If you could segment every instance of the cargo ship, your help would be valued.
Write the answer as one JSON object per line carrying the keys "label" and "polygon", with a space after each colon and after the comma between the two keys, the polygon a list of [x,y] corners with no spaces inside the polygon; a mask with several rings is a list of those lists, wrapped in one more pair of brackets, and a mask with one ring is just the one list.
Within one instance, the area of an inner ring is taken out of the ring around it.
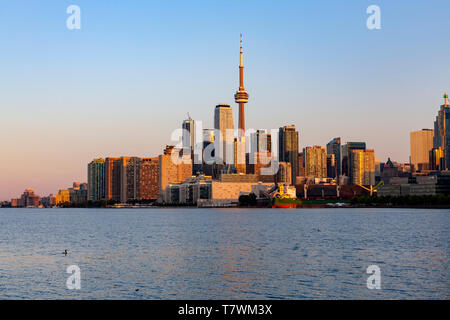
{"label": "cargo ship", "polygon": [[296,208],[302,205],[302,201],[296,198],[296,189],[294,186],[284,185],[276,186],[276,188],[272,194],[271,203],[271,208]]}
{"label": "cargo ship", "polygon": [[298,199],[288,198],[273,198],[272,201],[272,208],[297,208],[297,207],[302,205],[302,201]]}

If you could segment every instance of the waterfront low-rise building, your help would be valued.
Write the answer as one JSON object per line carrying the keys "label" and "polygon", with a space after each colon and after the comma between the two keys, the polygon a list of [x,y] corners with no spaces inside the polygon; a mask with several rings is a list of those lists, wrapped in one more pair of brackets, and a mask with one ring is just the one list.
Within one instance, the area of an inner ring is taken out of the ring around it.
{"label": "waterfront low-rise building", "polygon": [[437,175],[405,177],[395,177],[390,179],[390,183],[380,187],[378,190],[378,196],[400,196],[419,195],[417,196],[427,195],[450,194],[450,174],[441,173]]}

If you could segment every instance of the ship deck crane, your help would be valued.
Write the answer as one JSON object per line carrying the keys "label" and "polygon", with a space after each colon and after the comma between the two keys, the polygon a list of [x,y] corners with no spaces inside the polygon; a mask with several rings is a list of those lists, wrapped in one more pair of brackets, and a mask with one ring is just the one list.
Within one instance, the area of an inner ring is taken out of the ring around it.
{"label": "ship deck crane", "polygon": [[383,180],[379,182],[376,186],[370,185],[370,187],[366,187],[362,185],[357,185],[364,189],[370,192],[370,196],[372,196],[374,191],[375,193],[380,186],[384,186],[384,180]]}

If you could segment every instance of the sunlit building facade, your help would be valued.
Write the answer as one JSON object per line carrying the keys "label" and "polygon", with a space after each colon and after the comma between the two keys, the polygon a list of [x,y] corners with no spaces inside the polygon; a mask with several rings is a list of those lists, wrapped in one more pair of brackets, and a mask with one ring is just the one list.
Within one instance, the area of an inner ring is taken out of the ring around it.
{"label": "sunlit building facade", "polygon": [[353,150],[351,158],[352,160],[351,169],[352,167],[352,184],[359,185],[364,185],[366,186],[375,184],[375,158],[373,149],[368,149],[366,150]]}
{"label": "sunlit building facade", "polygon": [[158,182],[159,168],[159,157],[154,157],[152,158],[142,158],[140,165],[140,191],[139,198],[142,200],[155,200],[158,198],[159,190]]}
{"label": "sunlit building facade", "polygon": [[326,149],[321,146],[310,146],[312,147],[307,147],[303,149],[304,160],[304,164],[305,176],[311,178],[323,178],[327,177],[327,156]]}
{"label": "sunlit building facade", "polygon": [[442,162],[442,168],[439,170],[450,170],[450,104],[447,103],[448,98],[447,94],[444,94],[444,103],[441,107],[436,118],[434,125],[434,130],[433,147],[437,149],[440,148],[443,152],[443,160],[439,160],[438,162]]}
{"label": "sunlit building facade", "polygon": [[220,150],[215,150],[215,154],[218,158],[222,159],[224,163],[234,161],[233,148],[234,150],[233,121],[233,112],[231,106],[222,104],[215,107],[214,120],[214,127],[220,135],[213,138],[218,142],[217,146],[220,147]]}
{"label": "sunlit building facade", "polygon": [[434,131],[431,129],[423,129],[419,131],[415,131],[410,133],[410,162],[413,167],[414,171],[430,170],[429,155],[430,152],[433,147],[433,143]]}

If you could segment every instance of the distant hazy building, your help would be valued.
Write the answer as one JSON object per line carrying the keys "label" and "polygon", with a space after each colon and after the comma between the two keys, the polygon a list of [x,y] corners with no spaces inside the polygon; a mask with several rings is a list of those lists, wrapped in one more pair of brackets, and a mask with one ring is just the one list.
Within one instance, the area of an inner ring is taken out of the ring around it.
{"label": "distant hazy building", "polygon": [[389,157],[387,161],[387,162],[380,165],[381,169],[381,180],[383,180],[385,184],[389,184],[391,179],[397,177],[399,177],[400,173],[398,165],[393,163]]}
{"label": "distant hazy building", "polygon": [[338,178],[341,174],[341,139],[342,138],[338,137],[332,140],[328,143],[326,147],[327,149],[327,154],[329,155],[333,154],[336,162],[336,166],[337,176]]}
{"label": "distant hazy building", "polygon": [[310,146],[312,147],[307,147],[303,149],[304,160],[305,168],[305,176],[312,178],[323,178],[327,177],[327,156],[325,148],[320,146]]}
{"label": "distant hazy building", "polygon": [[80,203],[84,202],[88,200],[88,188],[87,183],[73,182],[73,184],[72,188],[68,188],[69,192],[70,203]]}
{"label": "distant hazy building", "polygon": [[52,194],[49,195],[45,197],[42,197],[40,203],[41,201],[42,206],[46,207],[47,208],[54,207],[56,204],[56,197]]}
{"label": "distant hazy building", "polygon": [[95,201],[103,200],[105,197],[105,159],[98,158],[100,159],[95,159],[88,164],[88,200]]}
{"label": "distant hazy building", "polygon": [[214,121],[214,128],[220,132],[220,136],[215,138],[219,143],[221,150],[216,150],[216,156],[220,157],[225,163],[227,159],[233,161],[233,155],[231,154],[227,156],[227,152],[232,152],[234,139],[233,132],[233,115],[232,108],[228,105],[223,104],[215,106]]}
{"label": "distant hazy building", "polygon": [[433,147],[437,149],[437,148],[441,148],[443,151],[443,166],[439,170],[450,170],[450,106],[447,102],[448,96],[445,92],[444,97],[444,103],[441,107],[439,111],[434,124],[434,130]]}
{"label": "distant hazy building", "polygon": [[36,195],[35,194],[33,189],[29,188],[28,187],[23,193],[20,198],[11,200],[11,206],[14,207],[35,207],[39,206],[40,197]]}
{"label": "distant hazy building", "polygon": [[381,163],[379,158],[375,157],[375,175],[376,181],[379,181],[381,176]]}
{"label": "distant hazy building", "polygon": [[70,191],[67,189],[61,189],[55,197],[56,197],[56,205],[60,205],[66,203],[70,203]]}
{"label": "distant hazy building", "polygon": [[341,174],[349,177],[350,184],[353,179],[352,176],[353,169],[352,171],[352,152],[355,150],[361,150],[365,151],[366,149],[366,143],[364,142],[348,142],[347,144],[342,146],[342,150],[341,159],[342,159]]}
{"label": "distant hazy building", "polygon": [[433,147],[433,141],[434,131],[431,129],[423,129],[419,131],[415,131],[410,133],[410,161],[414,171],[430,170],[429,157],[430,152]]}
{"label": "distant hazy building", "polygon": [[279,128],[279,156],[278,158],[280,162],[289,162],[291,166],[291,184],[295,185],[297,177],[299,173],[298,154],[299,137],[294,125],[286,126]]}
{"label": "distant hazy building", "polygon": [[367,150],[352,150],[352,157],[351,155],[352,162],[351,166],[352,170],[352,184],[361,185],[375,185],[375,164],[374,149]]}

